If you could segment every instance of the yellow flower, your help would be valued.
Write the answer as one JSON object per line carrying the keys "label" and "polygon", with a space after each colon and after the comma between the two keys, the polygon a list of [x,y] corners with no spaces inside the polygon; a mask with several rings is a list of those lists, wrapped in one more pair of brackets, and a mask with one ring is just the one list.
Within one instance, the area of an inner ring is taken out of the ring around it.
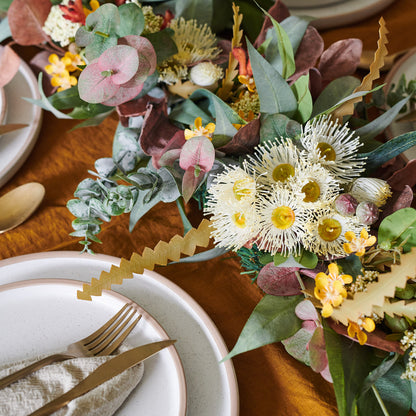
{"label": "yellow flower", "polygon": [[256,89],[254,78],[247,75],[239,75],[238,78],[239,82],[247,87],[247,88],[250,92],[254,92]]}
{"label": "yellow flower", "polygon": [[50,63],[50,65],[45,66],[45,69],[48,74],[52,74],[57,75],[64,74],[67,69],[67,65],[71,63],[70,59],[64,57],[60,59],[56,54],[51,54],[48,59]]}
{"label": "yellow flower", "polygon": [[100,2],[99,4],[98,0],[91,0],[89,3],[91,10],[85,7],[83,7],[83,10],[86,17],[90,14],[92,13],[100,7]]}
{"label": "yellow flower", "polygon": [[364,345],[367,340],[367,334],[363,330],[370,332],[374,331],[375,327],[375,323],[371,318],[365,317],[360,317],[357,322],[349,321],[348,330],[348,334],[352,339],[356,336],[360,344],[360,345]]}
{"label": "yellow flower", "polygon": [[204,128],[202,125],[202,121],[201,117],[197,117],[195,120],[194,125],[194,129],[190,130],[191,129],[185,129],[185,139],[188,140],[192,138],[193,137],[197,137],[204,136],[210,139],[210,141],[215,130],[215,124],[213,123],[208,123]]}
{"label": "yellow flower", "polygon": [[370,247],[376,243],[376,236],[369,236],[367,231],[363,228],[360,234],[360,237],[356,237],[353,231],[348,231],[345,233],[345,237],[349,243],[344,243],[343,246],[344,249],[347,254],[355,253],[358,256],[364,256],[366,247]]}
{"label": "yellow flower", "polygon": [[77,67],[79,66],[85,65],[85,62],[80,58],[82,57],[78,54],[73,54],[70,52],[66,52],[63,59],[65,59],[66,67],[66,68],[69,72],[73,72],[80,69]]}
{"label": "yellow flower", "polygon": [[66,70],[66,73],[54,75],[51,80],[51,85],[55,87],[59,87],[57,91],[62,91],[68,89],[77,84],[77,78],[73,76],[70,76],[68,72]]}
{"label": "yellow flower", "polygon": [[323,272],[317,274],[315,280],[315,285],[314,294],[316,298],[320,300],[323,306],[322,311],[322,316],[326,318],[332,315],[333,307],[339,306],[347,296],[347,293],[344,284],[351,283],[353,278],[349,275],[339,274],[338,266],[334,263],[328,265],[328,274],[322,273]]}

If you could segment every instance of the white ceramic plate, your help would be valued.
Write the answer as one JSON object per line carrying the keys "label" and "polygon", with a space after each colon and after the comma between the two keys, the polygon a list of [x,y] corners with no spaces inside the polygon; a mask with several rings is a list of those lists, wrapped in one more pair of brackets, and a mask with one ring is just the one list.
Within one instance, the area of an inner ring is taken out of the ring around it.
{"label": "white ceramic plate", "polygon": [[319,30],[345,26],[367,18],[376,14],[395,1],[393,0],[344,0],[340,2],[320,7],[288,7],[292,15],[305,16],[311,16],[316,19],[310,23]]}
{"label": "white ceramic plate", "polygon": [[42,109],[26,101],[22,97],[37,99],[40,98],[36,78],[27,64],[21,60],[19,70],[12,80],[4,87],[7,109],[5,118],[2,124],[10,124],[15,123],[28,124],[28,126],[18,130],[0,136],[0,186],[2,186],[16,173],[26,160],[33,148],[40,131],[42,119]]}
{"label": "white ceramic plate", "polygon": [[[36,279],[8,284],[0,286],[0,332],[7,335],[0,338],[0,364],[5,364],[40,355],[64,351],[67,345],[83,338],[100,327],[130,300],[123,296],[112,291],[106,291],[92,302],[79,301],[76,297],[76,291],[82,289],[82,282],[60,279]],[[172,346],[145,361],[145,373],[139,385],[132,393],[119,412],[120,415],[135,415],[138,411],[145,415],[156,414],[170,416],[186,416],[186,387],[183,369],[176,349]],[[131,347],[169,338],[165,331],[151,315],[138,305],[136,306],[143,317],[125,341]]]}
{"label": "white ceramic plate", "polygon": [[[187,416],[238,416],[239,412],[238,388],[235,374],[231,359],[221,364],[221,359],[229,352],[218,330],[203,309],[185,292],[169,280],[154,272],[147,271],[142,275],[137,275],[132,279],[125,280],[121,286],[113,286],[113,290],[123,294],[139,304],[159,322],[171,338],[177,339],[175,346],[180,356],[185,373],[187,389]],[[29,279],[50,278],[73,279],[90,282],[92,277],[98,278],[102,270],[109,270],[112,264],[119,264],[120,259],[111,256],[82,254],[62,251],[26,255],[0,261],[0,282],[5,284]],[[165,416],[165,413],[146,413],[146,416]],[[77,301],[84,304],[88,307],[89,301]],[[93,303],[100,297],[94,297]],[[125,403],[130,406],[130,399]]]}
{"label": "white ceramic plate", "polygon": [[[407,83],[411,80],[416,80],[416,48],[415,48],[402,57],[399,61],[396,62],[386,77],[385,83],[386,82],[385,90],[387,94],[393,83],[397,86],[402,74],[405,74]],[[392,138],[398,136],[407,132],[416,130],[416,122],[393,122],[386,131],[388,138]],[[414,146],[403,153],[404,157],[408,160],[416,159],[416,146]],[[399,117],[403,116],[405,114],[401,114]]]}

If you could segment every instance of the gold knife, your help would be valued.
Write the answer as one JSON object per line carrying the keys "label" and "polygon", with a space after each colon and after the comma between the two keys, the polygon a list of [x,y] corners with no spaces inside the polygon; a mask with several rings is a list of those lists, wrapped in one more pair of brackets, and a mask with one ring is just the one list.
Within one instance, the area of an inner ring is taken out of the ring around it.
{"label": "gold knife", "polygon": [[108,380],[155,354],[164,348],[173,344],[177,340],[164,340],[140,346],[127,351],[118,355],[101,365],[83,380],[73,388],[59,397],[53,400],[28,416],[40,416],[49,415],[61,408],[74,399],[84,394]]}

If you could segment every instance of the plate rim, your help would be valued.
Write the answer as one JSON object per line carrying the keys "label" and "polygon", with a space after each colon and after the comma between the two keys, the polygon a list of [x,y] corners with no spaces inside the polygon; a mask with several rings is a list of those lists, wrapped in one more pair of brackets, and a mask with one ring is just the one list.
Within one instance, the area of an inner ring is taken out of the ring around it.
{"label": "plate rim", "polygon": [[[32,104],[34,107],[34,113],[29,125],[23,129],[25,136],[24,142],[21,147],[17,155],[0,169],[0,187],[4,186],[18,171],[22,166],[32,151],[34,147],[41,130],[43,117],[43,112],[42,108],[36,105]],[[33,99],[40,99],[40,94],[38,88],[38,84],[34,74],[27,63],[21,58],[20,59],[19,71],[27,82]],[[6,97],[6,102],[8,102],[7,94],[5,91]],[[7,114],[10,110],[10,109],[9,107]]]}
{"label": "plate rim", "polygon": [[[154,279],[178,295],[196,314],[202,321],[207,328],[213,339],[220,353],[224,357],[229,353],[228,348],[219,330],[213,321],[204,309],[200,306],[196,300],[183,289],[173,282],[160,274],[146,269],[143,274]],[[95,254],[83,253],[76,251],[62,250],[64,251],[55,251],[31,253],[12,257],[0,260],[0,268],[27,261],[48,260],[46,259],[56,260],[60,258],[75,258],[83,260],[89,260],[112,264],[119,265],[121,258],[114,256],[99,253]],[[231,359],[221,363],[224,365],[228,383],[230,399],[230,416],[238,416],[240,408],[238,383],[234,366]]]}
{"label": "plate rim", "polygon": [[[79,280],[73,279],[47,278],[40,278],[38,279],[34,279],[22,280],[1,285],[0,286],[0,291],[1,293],[16,289],[29,288],[33,286],[54,285],[69,287],[80,290],[85,282]],[[187,407],[187,388],[184,368],[178,352],[174,344],[166,349],[170,354],[177,372],[179,383],[179,403],[178,416],[185,416]],[[136,302],[124,295],[112,290],[102,290],[106,295],[127,304],[127,303],[132,304],[135,308],[153,328],[163,341],[165,339],[170,339],[169,336],[163,327],[149,312]]]}
{"label": "plate rim", "polygon": [[346,26],[360,21],[370,17],[392,4],[395,0],[373,0],[373,3],[368,5],[360,0],[352,0],[356,2],[358,7],[350,11],[336,11],[337,8],[348,6],[348,2],[336,3],[332,5],[317,7],[312,7],[308,8],[302,7],[289,7],[290,15],[308,15],[310,12],[313,16],[315,12],[329,11],[334,10],[333,14],[319,14],[311,23],[316,29],[323,30],[334,28],[341,26]]}

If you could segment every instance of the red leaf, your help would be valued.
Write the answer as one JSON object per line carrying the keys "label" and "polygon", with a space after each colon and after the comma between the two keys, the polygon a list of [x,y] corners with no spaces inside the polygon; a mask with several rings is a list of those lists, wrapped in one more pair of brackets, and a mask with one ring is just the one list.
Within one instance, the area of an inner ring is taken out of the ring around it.
{"label": "red leaf", "polygon": [[42,28],[51,8],[51,2],[43,0],[13,0],[8,10],[7,16],[13,39],[15,42],[21,45],[38,45],[49,39],[48,36],[43,32]]}
{"label": "red leaf", "polygon": [[295,58],[296,72],[290,77],[290,81],[294,81],[303,75],[307,74],[311,68],[315,66],[323,51],[324,47],[324,43],[322,38],[316,29],[312,26],[308,26],[296,53]]}
{"label": "red leaf", "polygon": [[[280,22],[290,16],[290,13],[288,9],[281,0],[276,0],[274,5],[267,11],[276,21]],[[266,17],[264,21],[261,29],[258,36],[253,44],[257,48],[264,42],[266,38],[266,34],[268,29],[273,26],[273,25],[269,17]]]}
{"label": "red leaf", "polygon": [[234,136],[231,141],[224,146],[218,149],[226,154],[239,155],[245,155],[249,153],[253,153],[255,147],[259,144],[260,136],[259,134],[260,130],[260,119],[258,118],[253,120],[238,130],[238,131]]}
{"label": "red leaf", "polygon": [[[382,330],[377,328],[372,332],[367,334],[367,340],[366,345],[372,346],[385,351],[392,352],[396,352],[402,355],[405,352],[401,349],[399,341],[390,341],[385,339],[386,335]],[[327,322],[332,329],[339,334],[358,342],[357,338],[352,338],[348,336],[347,327],[330,319],[326,319]]]}
{"label": "red leaf", "polygon": [[317,327],[308,345],[309,349],[310,361],[311,368],[316,372],[321,372],[327,367],[328,363],[328,359],[326,351],[325,346],[324,332],[322,327]]}
{"label": "red leaf", "polygon": [[411,160],[402,168],[393,173],[387,181],[392,188],[393,189],[399,191],[403,190],[406,184],[407,185],[413,188],[416,184],[416,159]]}
{"label": "red leaf", "polygon": [[258,285],[265,293],[277,296],[284,296],[297,295],[301,293],[301,288],[297,278],[294,272],[299,270],[298,268],[290,267],[278,267],[271,263],[267,263],[260,271],[256,280]]}
{"label": "red leaf", "polygon": [[128,121],[130,117],[134,117],[143,116],[146,112],[149,104],[158,104],[166,100],[166,96],[160,98],[149,96],[151,95],[146,95],[139,99],[126,102],[117,106],[116,110],[117,110],[121,124],[126,127],[129,125]]}
{"label": "red leaf", "polygon": [[362,41],[354,38],[340,40],[334,43],[326,50],[322,54],[318,68],[324,81],[329,82],[337,78],[353,74],[356,70],[359,63],[362,51]]}
{"label": "red leaf", "polygon": [[81,25],[85,25],[86,21],[86,17],[84,12],[83,9],[82,0],[70,0],[67,5],[59,5],[59,6],[63,13],[63,17],[68,20],[74,23],[80,23]]}
{"label": "red leaf", "polygon": [[182,137],[183,143],[185,142],[182,130],[171,123],[166,114],[166,104],[164,101],[158,104],[150,104],[144,117],[144,120],[140,136],[140,143],[141,147],[146,154],[152,157],[152,162],[155,168],[159,168],[158,161],[164,152],[169,143],[178,131],[182,133],[177,137]]}
{"label": "red leaf", "polygon": [[7,85],[13,78],[18,71],[20,64],[20,58],[14,51],[10,46],[6,45],[0,49],[1,53],[0,60],[0,87]]}

